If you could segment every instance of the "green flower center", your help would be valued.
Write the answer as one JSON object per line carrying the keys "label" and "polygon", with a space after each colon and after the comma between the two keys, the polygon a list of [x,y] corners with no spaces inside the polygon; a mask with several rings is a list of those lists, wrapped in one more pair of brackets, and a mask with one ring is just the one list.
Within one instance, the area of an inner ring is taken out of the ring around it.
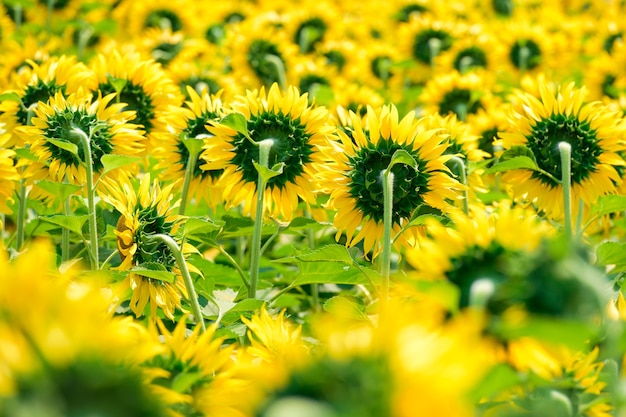
{"label": "green flower center", "polygon": [[619,98],[619,91],[617,87],[616,89],[615,82],[617,79],[616,75],[612,74],[606,74],[601,85],[602,93],[611,99],[615,99]]}
{"label": "green flower center", "polygon": [[328,64],[336,66],[339,71],[342,71],[347,61],[345,55],[341,52],[337,50],[331,50],[323,54],[326,58]]}
{"label": "green flower center", "polygon": [[608,53],[611,54],[615,45],[616,42],[622,40],[623,38],[623,33],[620,32],[612,34],[606,38],[603,45],[603,49]]}
{"label": "green flower center", "polygon": [[509,57],[514,66],[522,71],[527,70],[531,70],[535,68],[540,64],[542,57],[542,53],[538,44],[531,40],[526,39],[516,40],[510,50]]}
{"label": "green flower center", "polygon": [[314,50],[315,46],[321,42],[327,29],[326,23],[321,18],[313,18],[302,22],[296,31],[294,41],[300,48],[300,53],[310,53]]}
{"label": "green flower center", "polygon": [[[263,84],[268,87],[274,83],[280,81],[279,71],[285,71],[285,63],[282,55],[276,45],[266,40],[254,40],[250,45],[247,56],[248,62],[253,71]],[[282,69],[277,67],[282,65]],[[275,62],[277,59],[279,63]]]}
{"label": "green flower center", "polygon": [[439,105],[439,113],[444,116],[450,113],[454,113],[460,121],[466,121],[466,116],[470,114],[474,114],[479,110],[483,108],[483,106],[481,102],[471,90],[467,89],[459,89],[455,88],[444,95]]}
{"label": "green flower center", "polygon": [[393,74],[391,69],[393,62],[390,57],[386,56],[379,56],[374,58],[371,62],[371,69],[374,75],[381,80],[385,81],[389,79]]}
{"label": "green flower center", "polygon": [[413,57],[420,62],[430,65],[435,57],[440,53],[451,48],[454,38],[447,32],[442,30],[430,29],[426,29],[416,34],[413,46]]}
{"label": "green flower center", "polygon": [[495,12],[499,15],[507,17],[512,16],[514,7],[514,4],[512,0],[492,0],[492,6]]}
{"label": "green flower center", "polygon": [[[111,153],[113,149],[112,138],[109,127],[107,123],[98,119],[96,115],[70,109],[63,109],[48,117],[47,122],[47,127],[44,131],[44,137],[74,143],[78,146],[79,151],[79,155],[84,155],[82,145],[74,136],[71,132],[73,128],[79,128],[88,135],[92,132],[90,141],[91,155],[94,172],[100,172],[103,167],[101,160],[102,156]],[[46,141],[44,145],[52,154],[51,158],[62,161],[68,166],[78,166],[84,162],[78,156],[67,150],[58,147],[50,142]]]}
{"label": "green flower center", "polygon": [[152,50],[152,56],[155,60],[157,62],[166,67],[172,60],[176,58],[183,48],[183,44],[180,42],[176,43],[162,42]]}
{"label": "green flower center", "polygon": [[220,45],[224,39],[226,35],[226,23],[214,23],[208,27],[205,33],[205,38],[211,43],[216,45]]}
{"label": "green flower center", "polygon": [[[572,166],[571,180],[573,184],[578,184],[590,176],[590,174],[596,171],[596,167],[599,162],[598,157],[602,154],[603,150],[598,143],[597,131],[591,128],[589,121],[581,120],[575,115],[554,114],[537,122],[532,128],[532,132],[527,137],[527,145],[536,157],[538,166],[552,175],[556,178],[561,178],[561,161],[557,143],[564,142],[570,143],[572,150],[571,160]],[[533,172],[533,177],[553,187],[558,186],[556,181],[538,172]]]}
{"label": "green flower center", "polygon": [[224,18],[224,23],[230,24],[234,24],[239,23],[245,20],[246,16],[243,14],[239,12],[233,12],[229,14]]}
{"label": "green flower center", "polygon": [[[52,2],[52,6],[53,10],[61,10],[65,9],[68,5],[70,1],[71,0],[55,0]],[[39,4],[46,5],[48,4],[48,0],[38,0]]]}
{"label": "green flower center", "polygon": [[151,240],[150,237],[156,234],[162,234],[169,235],[173,227],[173,223],[166,221],[166,217],[159,214],[156,206],[150,206],[148,207],[139,207],[135,210],[139,225],[135,233],[135,241],[137,244],[137,250],[133,257],[133,265],[140,265],[146,263],[158,263],[165,266],[169,272],[176,266],[175,258],[164,242]]}
{"label": "green flower center", "polygon": [[25,126],[29,124],[29,113],[27,109],[34,104],[38,103],[40,101],[45,103],[59,91],[65,94],[65,85],[59,86],[53,81],[46,83],[40,80],[36,84],[27,86],[24,94],[22,97],[22,101],[25,106],[20,106],[16,113],[16,117],[19,124]]}
{"label": "green flower center", "polygon": [[478,148],[483,151],[488,153],[493,156],[495,151],[493,142],[496,137],[498,133],[498,129],[494,127],[495,128],[488,129],[482,132],[478,142]]}
{"label": "green flower center", "polygon": [[182,21],[179,16],[172,11],[163,9],[161,10],[155,10],[149,13],[145,21],[144,27],[147,28],[155,27],[156,28],[169,28],[172,32],[176,32],[182,30],[183,26]]}
{"label": "green flower center", "polygon": [[398,225],[403,219],[410,218],[415,209],[424,203],[423,196],[429,191],[428,182],[430,175],[426,170],[426,161],[422,160],[410,146],[396,143],[389,139],[382,139],[376,144],[370,143],[365,147],[358,150],[357,155],[348,158],[351,169],[348,175],[350,179],[350,186],[349,193],[356,203],[357,207],[363,214],[378,223],[383,222],[384,200],[382,178],[382,171],[387,168],[395,151],[403,149],[411,154],[419,165],[417,171],[403,164],[397,164],[392,167],[392,172],[394,176],[392,221]]}
{"label": "green flower center", "polygon": [[[148,134],[153,126],[153,120],[155,116],[155,107],[150,96],[144,90],[142,86],[134,84],[129,80],[124,80],[125,82],[118,94],[119,101],[126,104],[125,110],[131,110],[136,112],[136,118],[132,121],[142,126]],[[120,80],[110,80],[105,83],[100,84],[99,88],[103,96],[118,92],[113,84]]]}
{"label": "green flower center", "polygon": [[[282,189],[289,183],[295,183],[296,179],[304,173],[304,166],[312,161],[311,156],[314,148],[309,142],[311,135],[305,131],[306,126],[302,125],[299,119],[294,119],[282,113],[264,112],[251,118],[248,122],[248,131],[253,140],[258,143],[266,139],[273,139],[274,143],[271,148],[268,163],[269,167],[281,162],[285,163],[283,173],[270,179],[267,187],[277,187]],[[239,133],[232,142],[235,149],[235,155],[232,161],[242,172],[243,180],[257,184],[258,174],[254,166],[253,161],[259,162],[259,148]]]}
{"label": "green flower center", "polygon": [[453,65],[460,73],[464,73],[471,69],[479,67],[484,68],[487,66],[487,58],[486,53],[482,49],[475,46],[472,46],[465,49],[458,53],[454,61]]}
{"label": "green flower center", "polygon": [[[188,121],[187,127],[182,132],[180,136],[190,138],[195,138],[199,135],[203,135],[209,134],[205,126],[210,123],[220,118],[219,114],[209,112]],[[200,167],[199,158],[196,158],[196,162],[194,167],[193,178],[199,178],[203,179],[209,177],[215,180],[223,173],[223,169],[215,170],[202,170]],[[179,155],[179,162],[185,167],[187,167],[189,160],[189,151],[183,142],[180,140],[177,144],[177,151]]]}
{"label": "green flower center", "polygon": [[315,74],[310,74],[303,76],[300,80],[299,86],[299,90],[303,93],[309,93],[309,102],[312,102],[316,92],[322,86],[329,86],[329,81],[325,77]]}
{"label": "green flower center", "polygon": [[409,4],[404,6],[396,13],[395,12],[394,18],[399,22],[406,23],[414,16],[419,16],[423,13],[428,11],[428,9],[422,5],[418,4]]}

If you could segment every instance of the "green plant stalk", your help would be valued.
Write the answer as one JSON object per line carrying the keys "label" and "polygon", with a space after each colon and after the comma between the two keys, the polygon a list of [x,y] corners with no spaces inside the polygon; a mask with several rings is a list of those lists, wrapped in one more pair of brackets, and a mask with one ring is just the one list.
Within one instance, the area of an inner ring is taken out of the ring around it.
{"label": "green plant stalk", "polygon": [[454,156],[449,159],[454,162],[458,168],[458,173],[460,182],[465,186],[463,193],[463,210],[466,215],[470,214],[469,213],[469,194],[467,180],[466,167],[463,159],[457,156]]}
{"label": "green plant stalk", "polygon": [[179,208],[179,215],[184,215],[185,213],[188,197],[189,189],[192,177],[194,172],[197,155],[189,151],[189,156],[185,173],[184,181],[182,191],[181,198],[181,202]]}
{"label": "green plant stalk", "polygon": [[19,30],[21,28],[23,20],[23,9],[21,4],[17,3],[18,4],[15,4],[13,9],[14,15],[15,30]]}
{"label": "green plant stalk", "polygon": [[185,260],[180,247],[177,243],[171,236],[163,234],[156,234],[149,236],[149,239],[160,241],[166,245],[175,258],[184,281],[188,295],[189,301],[191,305],[196,323],[201,323],[202,332],[206,331],[206,328],[203,317],[195,288]]}
{"label": "green plant stalk", "polygon": [[520,71],[525,72],[528,68],[528,61],[530,57],[530,50],[525,46],[521,46],[518,53],[519,67]]}
{"label": "green plant stalk", "polygon": [[285,66],[281,59],[277,56],[272,54],[267,54],[263,57],[265,57],[266,61],[272,65],[276,70],[279,85],[282,90],[286,89],[287,85],[286,74]]}
{"label": "green plant stalk", "polygon": [[[62,262],[65,262],[69,260],[70,248],[70,232],[68,228],[62,227],[61,246],[61,254]],[[70,216],[70,202],[68,196],[63,203],[64,215]]]}
{"label": "green plant stalk", "polygon": [[572,237],[572,219],[571,196],[571,145],[566,142],[560,142],[558,146],[561,159],[561,167],[562,175],[561,182],[563,193],[564,230],[566,236],[569,241]]}
{"label": "green plant stalk", "polygon": [[56,0],[47,0],[46,4],[47,4],[46,28],[46,31],[49,37],[52,35],[52,17],[54,6]]}
{"label": "green plant stalk", "polygon": [[[248,293],[248,298],[256,298],[256,293],[258,282],[260,264],[261,250],[261,244],[263,217],[264,211],[264,193],[267,183],[259,171],[257,183],[257,196],[255,218],[252,242],[251,246],[250,265],[250,279]],[[269,163],[269,156],[271,148],[273,144],[273,140],[267,139],[259,142],[259,166],[268,167]]]}
{"label": "green plant stalk", "polygon": [[23,179],[21,179],[19,186],[18,205],[18,209],[16,223],[16,250],[21,251],[24,245],[25,237],[26,210],[27,204],[27,188]]}
{"label": "green plant stalk", "polygon": [[384,304],[388,300],[390,283],[391,256],[392,242],[391,232],[392,232],[393,195],[394,175],[390,169],[385,169],[382,174],[383,184],[384,211],[383,214],[383,245],[380,264],[381,282],[381,291],[380,298]]}
{"label": "green plant stalk", "polygon": [[71,131],[79,140],[83,148],[85,168],[86,170],[86,178],[88,209],[88,217],[90,238],[89,241],[91,266],[92,270],[97,270],[99,261],[99,247],[97,227],[97,221],[95,203],[95,196],[93,168],[93,162],[91,152],[90,139],[82,129],[74,128]]}
{"label": "green plant stalk", "polygon": [[[311,286],[311,291],[312,301],[313,307],[315,311],[320,311],[319,292],[319,285],[314,283]],[[313,229],[309,228],[307,230],[307,238],[310,249],[314,250],[316,246],[315,243],[315,234]],[[306,213],[306,217],[311,218],[311,214],[307,208]]]}

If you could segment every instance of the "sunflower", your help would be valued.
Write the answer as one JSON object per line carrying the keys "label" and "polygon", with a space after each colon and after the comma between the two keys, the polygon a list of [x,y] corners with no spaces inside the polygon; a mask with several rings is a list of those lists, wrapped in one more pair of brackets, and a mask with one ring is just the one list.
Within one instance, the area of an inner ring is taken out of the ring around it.
{"label": "sunflower", "polygon": [[8,145],[20,147],[24,145],[25,138],[16,132],[16,127],[29,125],[31,117],[35,108],[39,102],[46,102],[58,92],[68,95],[77,92],[80,87],[89,88],[93,86],[93,75],[84,64],[77,62],[76,57],[63,56],[59,57],[52,57],[39,64],[33,61],[28,61],[28,66],[22,70],[16,78],[13,85],[9,91],[14,92],[20,97],[21,103],[13,100],[5,100],[0,103],[0,122],[5,123],[5,129],[12,134],[12,139]]}
{"label": "sunflower", "polygon": [[341,33],[340,25],[341,19],[338,8],[334,1],[325,0],[321,2],[312,0],[307,0],[301,4],[297,9],[290,8],[286,15],[284,29],[291,38],[293,43],[299,47],[300,54],[311,54],[316,52],[325,39],[337,37],[334,33]]}
{"label": "sunflower", "polygon": [[114,102],[126,104],[123,110],[133,110],[136,114],[134,121],[144,129],[149,143],[156,143],[169,133],[167,127],[163,120],[163,116],[167,114],[170,106],[179,106],[182,102],[182,95],[177,87],[167,75],[159,64],[151,59],[144,59],[139,53],[128,50],[124,53],[116,50],[114,43],[106,53],[99,53],[89,65],[95,72],[97,80],[97,87],[103,96],[113,93],[117,93]]}
{"label": "sunflower", "polygon": [[372,251],[375,257],[380,250],[379,244],[383,231],[383,193],[380,173],[387,168],[394,153],[399,150],[404,150],[412,156],[418,165],[417,171],[403,164],[396,165],[392,170],[394,177],[392,226],[397,245],[404,246],[412,242],[418,235],[417,228],[411,228],[399,236],[400,229],[407,224],[414,212],[422,206],[430,206],[445,213],[454,210],[452,200],[459,198],[461,185],[453,178],[445,164],[450,157],[444,154],[448,144],[432,130],[420,129],[412,111],[400,121],[395,105],[388,105],[375,110],[371,107],[367,107],[367,113],[363,118],[350,111],[351,129],[338,131],[340,141],[333,142],[327,157],[331,161],[327,169],[321,175],[322,187],[330,193],[328,207],[337,210],[334,221],[337,230],[336,239],[345,233],[347,246],[351,247],[362,241],[366,254]]}
{"label": "sunflower", "polygon": [[[191,330],[187,329],[186,317],[182,317],[172,332],[158,319],[157,326],[150,326],[149,330],[156,344],[162,344],[164,349],[141,366],[154,370],[158,376],[151,381],[152,386],[159,392],[163,392],[164,398],[173,400],[169,405],[173,413],[177,416],[188,416],[199,412],[198,405],[203,404],[203,397],[210,394],[213,381],[231,365],[232,347],[222,347],[223,340],[215,337],[216,325],[209,327],[206,332],[200,334],[201,326],[197,325]],[[177,382],[185,378],[189,381],[182,385]]]}
{"label": "sunflower", "polygon": [[148,3],[140,3],[130,0],[124,0],[117,2],[112,12],[113,18],[119,23],[119,27],[123,28],[124,32],[132,37],[136,37],[143,34],[146,29],[153,28],[168,29],[174,32],[181,32],[188,36],[194,36],[198,35],[201,19],[196,18],[202,13],[202,9],[198,7],[199,4],[190,0],[155,0]]}
{"label": "sunflower", "polygon": [[191,38],[187,37],[181,32],[174,32],[170,29],[155,28],[146,29],[145,32],[136,43],[137,49],[146,59],[152,59],[163,66],[166,69],[178,62],[192,62],[204,54],[217,54],[216,48],[207,41],[200,38]]}
{"label": "sunflower", "polygon": [[[172,319],[176,308],[182,309],[181,298],[187,296],[186,288],[174,257],[164,243],[151,241],[150,236],[157,234],[171,235],[176,232],[182,218],[174,214],[177,204],[172,202],[172,192],[177,183],[173,183],[163,188],[156,179],[152,182],[149,174],[145,174],[141,179],[139,190],[135,190],[128,176],[120,174],[117,178],[105,178],[102,182],[103,186],[99,193],[103,200],[114,207],[120,214],[115,233],[117,237],[117,248],[122,263],[116,269],[129,272],[121,286],[121,291],[131,290],[130,307],[137,317],[143,315],[147,304],[150,304],[151,317],[156,318],[157,307],[161,309],[166,316]],[[150,265],[160,264],[163,270],[173,272],[172,281],[150,278],[133,271],[134,267],[150,269]],[[182,249],[185,254],[195,249],[187,243]]]}
{"label": "sunflower", "polygon": [[547,83],[539,83],[540,97],[536,97],[532,94],[519,92],[510,118],[511,131],[499,133],[500,143],[505,150],[518,146],[526,146],[533,154],[541,172],[519,169],[505,172],[502,177],[503,182],[510,185],[514,196],[535,202],[537,206],[552,218],[559,219],[563,216],[562,187],[559,180],[561,176],[561,164],[558,144],[563,141],[570,143],[572,150],[572,163],[571,178],[573,207],[577,207],[577,201],[581,200],[587,205],[593,204],[599,196],[614,192],[621,181],[618,169],[626,164],[618,152],[624,151],[624,124],[619,122],[620,118],[598,102],[585,103],[586,88],[576,89],[573,83],[552,90]]}
{"label": "sunflower", "polygon": [[50,40],[46,42],[42,42],[36,37],[32,35],[27,35],[20,41],[13,39],[8,39],[3,42],[3,50],[0,54],[0,86],[4,89],[11,88],[12,84],[17,76],[25,71],[32,69],[32,63],[39,65],[50,59],[50,52],[55,50],[58,46],[54,40]]}
{"label": "sunflower", "polygon": [[[4,147],[5,142],[7,142],[10,135],[6,133],[2,133],[0,136],[0,213],[5,214],[11,214],[11,210],[6,204],[14,202],[12,198],[18,182],[21,178],[15,166],[15,151]],[[0,227],[4,227],[4,225],[0,223]]]}
{"label": "sunflower", "polygon": [[[160,142],[155,148],[153,154],[158,161],[156,169],[164,168],[161,178],[166,181],[174,181],[184,177],[189,163],[189,151],[183,141],[187,139],[195,139],[209,143],[213,137],[206,128],[207,124],[213,124],[225,115],[220,94],[211,95],[205,90],[200,94],[196,93],[191,87],[187,87],[187,93],[190,98],[183,108],[172,108],[167,121],[173,132],[166,141]],[[224,170],[202,170],[200,166],[202,161],[198,159],[195,163],[189,190],[191,196],[205,198],[213,207],[221,202],[221,189],[216,185]]]}
{"label": "sunflower", "polygon": [[453,43],[449,49],[440,53],[434,60],[435,67],[438,73],[455,70],[462,74],[478,68],[491,72],[497,70],[497,61],[494,55],[498,43],[494,35],[481,25],[473,25],[467,29],[465,36]]}
{"label": "sunflower", "polygon": [[[32,126],[25,126],[17,128],[22,135],[29,138],[31,152],[38,158],[40,163],[47,165],[51,179],[60,182],[67,181],[73,184],[85,184],[86,175],[83,145],[71,130],[79,129],[87,135],[89,139],[94,174],[101,172],[103,168],[102,157],[109,154],[137,156],[144,152],[144,137],[136,125],[129,123],[128,120],[133,118],[133,112],[120,110],[126,105],[121,103],[110,104],[114,98],[114,94],[93,99],[92,94],[80,90],[66,97],[59,91],[45,103],[40,102],[32,119]],[[77,146],[79,152],[73,153],[51,141],[58,141]]]}
{"label": "sunflower", "polygon": [[443,116],[453,113],[458,119],[465,122],[471,122],[473,116],[489,107],[493,99],[492,94],[494,83],[490,74],[483,71],[477,71],[461,74],[457,70],[435,76],[427,82],[419,99],[423,105],[425,114],[438,113]]}
{"label": "sunflower", "polygon": [[[296,87],[290,87],[282,93],[277,84],[273,84],[267,92],[263,87],[259,90],[248,91],[246,96],[240,96],[232,105],[234,110],[245,117],[249,134],[252,140],[257,143],[270,138],[273,142],[269,157],[269,167],[284,162],[283,172],[268,180],[264,198],[264,206],[270,216],[291,219],[300,201],[304,201],[307,205],[316,203],[316,175],[322,168],[325,161],[320,149],[326,145],[328,136],[335,130],[327,122],[330,113],[324,108],[308,104],[308,93],[300,95]],[[259,148],[242,134],[223,124],[208,127],[209,132],[215,135],[215,139],[206,145],[201,157],[206,162],[201,168],[205,170],[224,170],[219,185],[224,187],[223,196],[228,206],[233,207],[243,204],[243,213],[254,215],[256,198],[258,173],[252,162],[259,160]]]}

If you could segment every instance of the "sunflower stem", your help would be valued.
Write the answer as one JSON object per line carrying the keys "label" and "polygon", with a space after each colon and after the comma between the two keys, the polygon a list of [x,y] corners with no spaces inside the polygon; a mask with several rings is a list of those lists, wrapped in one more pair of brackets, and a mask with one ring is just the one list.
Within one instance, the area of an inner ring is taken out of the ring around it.
{"label": "sunflower stem", "polygon": [[177,242],[170,236],[165,234],[164,234],[155,234],[148,237],[152,240],[158,240],[166,245],[175,258],[184,281],[187,291],[190,304],[191,304],[196,323],[201,323],[202,332],[206,331],[206,328],[203,317],[198,299],[192,279],[181,249]]}
{"label": "sunflower stem", "polygon": [[[264,207],[264,194],[267,183],[267,181],[259,170],[257,185],[257,197],[253,235],[251,247],[250,272],[250,282],[248,294],[248,298],[256,298],[256,293],[258,281],[260,264],[262,228]],[[273,139],[266,139],[259,142],[259,166],[267,168],[269,165],[269,154],[274,142]]]}
{"label": "sunflower stem", "polygon": [[27,201],[27,188],[24,180],[22,178],[19,185],[18,204],[18,209],[16,223],[16,250],[21,251],[24,245],[25,237],[25,225],[26,221]]}
{"label": "sunflower stem", "polygon": [[466,167],[463,159],[457,156],[452,156],[449,161],[453,161],[458,168],[457,173],[459,177],[460,182],[465,186],[463,193],[463,210],[466,215],[469,215],[469,193],[467,185],[467,180]]}
{"label": "sunflower stem", "polygon": [[430,38],[428,41],[428,46],[430,54],[430,67],[434,67],[435,62],[435,58],[438,56],[441,51],[441,40],[437,38]]}
{"label": "sunflower stem", "polygon": [[528,68],[528,61],[530,57],[530,51],[528,47],[524,45],[522,45],[519,49],[518,55],[519,69],[523,72],[527,70]]}
{"label": "sunflower stem", "polygon": [[46,31],[49,37],[53,34],[51,32],[52,28],[52,16],[54,5],[56,1],[57,0],[47,0],[46,2],[47,6],[46,25]]}
{"label": "sunflower stem", "polygon": [[392,224],[393,202],[393,195],[394,175],[390,168],[382,172],[383,197],[384,201],[383,224],[383,245],[381,257],[380,270],[382,281],[380,298],[382,303],[386,303],[389,295],[391,260],[392,236],[391,238]]}
{"label": "sunflower stem", "polygon": [[19,30],[21,28],[23,19],[23,9],[21,4],[17,3],[16,3],[13,8],[13,15],[15,27],[16,30]]}
{"label": "sunflower stem", "polygon": [[[311,290],[312,302],[314,311],[320,311],[319,294],[319,288],[318,284],[313,283],[311,286]],[[313,228],[307,228],[307,238],[310,249],[314,250],[316,246],[315,241],[315,234]],[[311,218],[311,214],[308,208],[305,212],[305,217]]]}
{"label": "sunflower stem", "polygon": [[[70,246],[70,230],[65,227],[62,228],[61,245],[61,254],[62,262],[65,262],[69,260]],[[68,197],[64,200],[63,204],[64,216],[70,216],[70,197]]]}
{"label": "sunflower stem", "polygon": [[283,62],[278,56],[271,54],[265,54],[265,60],[275,68],[277,76],[277,81],[281,89],[281,90],[285,90],[287,86],[286,73],[285,66]]}
{"label": "sunflower stem", "polygon": [[89,241],[90,245],[90,257],[92,270],[98,270],[99,254],[99,250],[97,226],[97,221],[95,203],[95,191],[94,186],[93,163],[90,143],[90,139],[82,129],[75,127],[71,129],[71,134],[76,136],[79,140],[83,148],[85,169],[86,169],[86,178],[89,224],[89,229],[90,237]]}
{"label": "sunflower stem", "polygon": [[560,153],[562,177],[561,181],[563,192],[564,232],[568,240],[571,240],[572,236],[572,219],[571,196],[571,145],[566,142],[559,142],[558,147]]}
{"label": "sunflower stem", "polygon": [[179,208],[179,215],[184,215],[187,203],[189,189],[192,177],[194,172],[197,155],[190,151],[187,164],[185,171],[185,175],[184,180],[181,197],[181,202]]}

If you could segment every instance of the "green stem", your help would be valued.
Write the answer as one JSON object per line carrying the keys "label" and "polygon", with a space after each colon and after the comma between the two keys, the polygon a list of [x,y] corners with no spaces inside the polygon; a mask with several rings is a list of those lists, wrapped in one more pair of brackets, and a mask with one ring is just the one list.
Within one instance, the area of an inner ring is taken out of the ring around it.
{"label": "green stem", "polygon": [[583,231],[582,226],[582,220],[584,207],[584,203],[582,199],[580,199],[579,202],[579,207],[576,220],[576,229],[575,227],[576,235],[577,237],[581,236]]}
{"label": "green stem", "polygon": [[[320,311],[319,288],[318,284],[313,283],[311,286],[311,290],[312,302],[314,311]],[[314,250],[316,246],[315,243],[315,234],[313,228],[307,228],[307,238],[310,249]],[[306,209],[306,217],[311,218],[310,212]]]}
{"label": "green stem", "polygon": [[566,142],[561,142],[558,144],[561,160],[561,170],[562,176],[561,181],[563,192],[563,194],[564,229],[566,236],[569,241],[572,237],[572,220],[571,197],[571,145]]}
{"label": "green stem", "polygon": [[23,19],[23,9],[21,4],[15,4],[13,11],[15,27],[16,30],[19,30],[21,28]]}
{"label": "green stem", "polygon": [[27,188],[23,179],[21,179],[19,186],[18,205],[18,209],[16,223],[16,250],[21,251],[24,245],[25,237],[25,225],[26,221],[27,201]]}
{"label": "green stem", "polygon": [[277,55],[270,54],[265,55],[265,60],[269,63],[275,68],[278,80],[277,81],[281,89],[285,90],[287,86],[286,74],[286,70],[283,61]]}
{"label": "green stem", "polygon": [[523,72],[527,70],[528,68],[528,61],[530,57],[530,51],[528,47],[524,45],[520,46],[518,54],[519,69]]}
{"label": "green stem", "polygon": [[195,166],[197,155],[189,152],[188,162],[186,167],[184,180],[181,198],[181,202],[179,208],[179,215],[184,215],[187,203],[188,198],[188,194],[191,181],[194,174]]}
{"label": "green stem", "polygon": [[71,130],[71,134],[75,135],[78,139],[83,147],[84,161],[86,172],[87,200],[88,200],[88,216],[90,239],[89,238],[90,248],[90,257],[92,270],[97,270],[99,261],[99,247],[98,240],[97,221],[95,203],[95,195],[92,154],[91,153],[90,139],[82,129],[76,127]]}
{"label": "green stem", "polygon": [[[69,255],[70,251],[70,230],[65,227],[62,228],[61,245],[61,252],[62,262],[68,261],[70,257]],[[64,215],[66,216],[70,216],[70,199],[68,196],[63,203]]]}
{"label": "green stem", "polygon": [[46,28],[47,33],[50,38],[51,35],[52,17],[55,0],[47,0],[46,4],[47,4]]}
{"label": "green stem", "polygon": [[441,51],[441,40],[437,38],[430,38],[428,41],[428,46],[430,54],[429,53],[430,61],[430,67],[434,67],[435,62],[435,58],[438,56]]}
{"label": "green stem", "polygon": [[383,245],[380,264],[380,271],[382,280],[381,293],[381,302],[386,303],[389,296],[391,260],[392,239],[391,234],[392,230],[393,196],[394,175],[389,168],[382,172],[383,186],[384,209],[383,216]]}
{"label": "green stem", "polygon": [[[250,284],[248,294],[248,298],[256,298],[256,293],[258,281],[260,264],[262,228],[264,207],[264,193],[266,185],[266,181],[259,171],[257,183],[257,197],[254,228],[251,247],[250,270]],[[270,138],[259,142],[259,165],[263,167],[268,167],[269,163],[269,154],[274,141]]]}
{"label": "green stem", "polygon": [[248,281],[245,273],[238,262],[225,250],[219,245],[215,246],[222,255],[226,257],[239,274],[246,289],[249,289],[250,285]]}
{"label": "green stem", "polygon": [[203,333],[206,329],[206,328],[195,288],[185,260],[181,250],[178,244],[171,236],[163,234],[156,234],[149,237],[151,239],[160,241],[166,245],[175,258],[184,281],[187,291],[190,304],[191,304],[196,323],[200,323]]}
{"label": "green stem", "polygon": [[118,255],[118,251],[116,248],[103,262],[100,266],[101,271],[102,270],[106,269],[105,268],[108,264],[113,258],[117,253]]}
{"label": "green stem", "polygon": [[457,173],[459,177],[460,182],[465,186],[463,193],[463,210],[466,215],[469,215],[469,194],[467,180],[466,167],[463,159],[457,156],[452,156],[449,160],[454,162],[458,168]]}

